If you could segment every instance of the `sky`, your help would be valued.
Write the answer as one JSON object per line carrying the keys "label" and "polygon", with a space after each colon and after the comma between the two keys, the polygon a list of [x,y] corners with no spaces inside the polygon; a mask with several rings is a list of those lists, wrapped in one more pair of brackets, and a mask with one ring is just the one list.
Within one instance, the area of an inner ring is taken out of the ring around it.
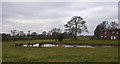
{"label": "sky", "polygon": [[118,3],[116,2],[3,2],[2,5],[2,26],[0,26],[0,29],[2,29],[2,33],[10,33],[10,29],[11,30],[15,29],[19,31],[21,30],[27,33],[28,30],[32,30],[30,31],[32,32],[42,33],[44,31],[49,31],[53,28],[61,28],[64,32],[64,25],[74,16],[81,16],[86,22],[86,24],[88,28],[89,33],[86,35],[91,35],[95,34],[93,33],[97,25],[103,21],[114,21],[118,22]]}
{"label": "sky", "polygon": [[3,2],[119,2],[119,0],[0,0]]}

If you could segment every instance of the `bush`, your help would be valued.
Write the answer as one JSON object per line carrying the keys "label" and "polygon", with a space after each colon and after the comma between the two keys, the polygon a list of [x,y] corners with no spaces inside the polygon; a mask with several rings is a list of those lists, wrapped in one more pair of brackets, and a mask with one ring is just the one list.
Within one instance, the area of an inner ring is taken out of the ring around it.
{"label": "bush", "polygon": [[61,33],[58,37],[58,41],[62,41],[63,39],[63,35]]}

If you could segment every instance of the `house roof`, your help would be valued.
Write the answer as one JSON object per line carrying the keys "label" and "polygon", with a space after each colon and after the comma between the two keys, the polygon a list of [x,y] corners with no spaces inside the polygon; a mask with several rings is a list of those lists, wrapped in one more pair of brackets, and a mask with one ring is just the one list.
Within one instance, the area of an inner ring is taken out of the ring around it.
{"label": "house roof", "polygon": [[119,30],[120,32],[120,29],[105,29],[103,30],[98,30],[101,31],[114,31]]}

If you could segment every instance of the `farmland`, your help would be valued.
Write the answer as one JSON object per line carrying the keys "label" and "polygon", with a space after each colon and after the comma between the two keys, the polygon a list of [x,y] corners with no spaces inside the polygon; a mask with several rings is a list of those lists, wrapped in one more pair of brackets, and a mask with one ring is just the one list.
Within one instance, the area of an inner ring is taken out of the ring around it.
{"label": "farmland", "polygon": [[[18,43],[22,43],[27,44],[28,42],[28,40],[24,40],[20,41],[3,41],[2,44],[2,61],[5,62],[117,62],[118,60],[118,48],[117,46],[107,47],[101,47],[89,48],[85,48],[69,47],[15,47],[14,44],[18,42]],[[61,42],[57,41],[50,39],[52,40],[32,40],[29,42],[36,43],[40,42],[57,43],[70,43],[68,42],[73,43],[89,43],[94,44],[98,43],[111,44],[118,44],[117,40],[90,40],[86,38],[77,38],[79,39],[75,41],[71,39],[67,39],[62,41]]]}

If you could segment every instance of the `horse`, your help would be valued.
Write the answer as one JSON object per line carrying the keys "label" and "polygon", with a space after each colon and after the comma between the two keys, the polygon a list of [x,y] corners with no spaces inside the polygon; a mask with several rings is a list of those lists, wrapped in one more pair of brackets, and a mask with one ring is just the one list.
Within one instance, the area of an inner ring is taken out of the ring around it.
{"label": "horse", "polygon": [[15,46],[18,46],[18,43],[16,43]]}
{"label": "horse", "polygon": [[19,46],[22,47],[23,47],[23,43],[20,43]]}
{"label": "horse", "polygon": [[40,46],[44,44],[43,43],[39,43],[39,47],[42,47]]}
{"label": "horse", "polygon": [[33,46],[33,43],[28,43],[27,47],[31,45]]}

